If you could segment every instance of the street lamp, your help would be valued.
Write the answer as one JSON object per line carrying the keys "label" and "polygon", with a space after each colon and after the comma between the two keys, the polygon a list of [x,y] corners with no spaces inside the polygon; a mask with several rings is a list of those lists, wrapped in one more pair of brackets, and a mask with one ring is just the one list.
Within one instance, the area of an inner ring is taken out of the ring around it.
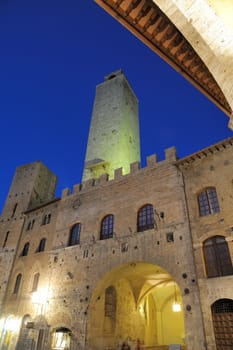
{"label": "street lamp", "polygon": [[172,307],[173,312],[180,312],[181,310],[181,304],[177,301],[176,286],[174,283],[174,297],[175,295],[174,301]]}
{"label": "street lamp", "polygon": [[42,288],[44,289],[41,289],[32,293],[31,299],[33,304],[38,305],[38,308],[40,308],[40,314],[42,315],[44,314],[46,305],[48,301],[48,292],[46,288]]}
{"label": "street lamp", "polygon": [[8,317],[6,320],[5,324],[4,325],[4,329],[5,331],[16,332],[18,331],[20,327],[21,319],[17,317],[15,317],[11,316],[13,317]]}

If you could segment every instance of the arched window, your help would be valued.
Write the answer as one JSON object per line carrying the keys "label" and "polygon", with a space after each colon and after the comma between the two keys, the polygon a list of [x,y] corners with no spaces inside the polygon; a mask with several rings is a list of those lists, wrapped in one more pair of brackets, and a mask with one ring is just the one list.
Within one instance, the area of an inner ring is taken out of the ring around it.
{"label": "arched window", "polygon": [[114,287],[113,286],[109,286],[105,291],[105,316],[107,316],[115,320],[116,316],[116,291]]}
{"label": "arched window", "polygon": [[102,221],[101,224],[100,238],[101,240],[108,239],[113,237],[114,227],[114,217],[111,213],[110,215],[105,216]]}
{"label": "arched window", "polygon": [[113,286],[109,286],[105,291],[105,317],[107,317],[109,321],[108,324],[108,332],[114,332],[115,328],[116,321],[116,317],[117,299],[117,294],[115,289]]}
{"label": "arched window", "polygon": [[31,219],[28,223],[27,227],[27,231],[30,230],[32,230],[35,222],[34,218],[32,221]]}
{"label": "arched window", "polygon": [[18,204],[19,203],[16,203],[13,208],[12,214],[11,217],[15,217],[13,216],[15,215]]}
{"label": "arched window", "polygon": [[37,251],[38,252],[43,252],[45,249],[46,239],[44,238],[43,237],[40,241]]}
{"label": "arched window", "polygon": [[233,274],[232,262],[229,251],[228,245],[223,236],[215,236],[208,239],[204,242],[203,249],[205,263],[206,273],[207,277],[213,277],[229,275]]}
{"label": "arched window", "polygon": [[207,188],[198,195],[198,199],[199,209],[200,216],[204,216],[216,213],[220,211],[217,195],[216,189],[214,187],[211,187]]}
{"label": "arched window", "polygon": [[28,255],[29,247],[30,245],[28,241],[26,244],[25,242],[24,248],[23,248],[21,256],[27,256]]}
{"label": "arched window", "polygon": [[37,291],[39,282],[40,274],[38,273],[37,272],[34,276],[33,280],[32,289],[33,293],[35,291]]}
{"label": "arched window", "polygon": [[45,214],[42,220],[42,225],[46,225],[50,223],[51,219],[51,214],[49,213],[47,214]]}
{"label": "arched window", "polygon": [[18,274],[16,278],[14,289],[13,293],[15,294],[19,294],[18,293],[20,287],[22,276],[22,274]]}
{"label": "arched window", "polygon": [[10,231],[7,231],[6,235],[5,236],[4,242],[2,248],[5,248],[7,243],[7,239],[8,241]]}
{"label": "arched window", "polygon": [[154,220],[154,210],[153,205],[149,204],[147,204],[145,205],[139,209],[137,219],[137,231],[139,232],[154,228],[155,223]]}
{"label": "arched window", "polygon": [[80,239],[81,225],[82,224],[78,223],[76,224],[71,228],[70,233],[68,245],[71,246],[76,245],[80,243]]}

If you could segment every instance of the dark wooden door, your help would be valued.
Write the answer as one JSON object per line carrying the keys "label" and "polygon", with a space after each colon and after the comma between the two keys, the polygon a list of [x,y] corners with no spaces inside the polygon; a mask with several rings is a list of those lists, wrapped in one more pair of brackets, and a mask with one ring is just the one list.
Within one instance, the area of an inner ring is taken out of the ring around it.
{"label": "dark wooden door", "polygon": [[212,316],[215,336],[216,346],[217,350],[232,350],[233,348],[233,300],[227,299],[223,299],[216,301],[212,306]]}

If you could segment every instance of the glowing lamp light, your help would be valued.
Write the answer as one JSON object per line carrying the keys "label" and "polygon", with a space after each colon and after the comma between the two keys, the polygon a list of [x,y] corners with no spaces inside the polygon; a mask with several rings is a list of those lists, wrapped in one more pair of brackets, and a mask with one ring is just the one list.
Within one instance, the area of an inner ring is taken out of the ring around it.
{"label": "glowing lamp light", "polygon": [[20,320],[19,318],[15,318],[11,317],[12,318],[8,318],[5,323],[4,328],[6,331],[17,332],[19,330],[20,326]]}
{"label": "glowing lamp light", "polygon": [[39,293],[37,292],[33,292],[31,298],[33,304],[39,304]]}
{"label": "glowing lamp light", "polygon": [[41,291],[36,291],[32,293],[32,295],[31,299],[33,304],[37,304],[42,305],[46,304],[47,300],[47,290],[43,289],[39,290]]}
{"label": "glowing lamp light", "polygon": [[144,316],[144,310],[142,305],[139,305],[139,312],[141,316]]}
{"label": "glowing lamp light", "polygon": [[181,305],[176,301],[175,301],[172,306],[173,313],[174,312],[180,312],[181,310]]}
{"label": "glowing lamp light", "polygon": [[45,314],[47,305],[49,301],[49,295],[48,288],[45,287],[37,291],[35,291],[32,293],[31,298],[32,304],[34,304],[36,308],[36,312],[41,315]]}
{"label": "glowing lamp light", "polygon": [[181,310],[181,305],[179,302],[178,304],[176,291],[176,286],[174,283],[174,293],[175,299],[173,304],[172,307],[173,312],[180,312]]}

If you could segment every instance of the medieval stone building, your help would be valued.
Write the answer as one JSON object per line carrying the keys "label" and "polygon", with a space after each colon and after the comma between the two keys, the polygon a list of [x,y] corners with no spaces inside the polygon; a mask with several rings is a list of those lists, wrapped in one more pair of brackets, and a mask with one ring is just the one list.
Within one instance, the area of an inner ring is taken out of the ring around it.
{"label": "medieval stone building", "polygon": [[122,71],[117,71],[105,77],[105,81],[97,86],[84,168],[82,184],[75,185],[72,191],[64,188],[61,198],[55,198],[56,176],[40,161],[18,167],[3,209],[0,225],[0,350],[38,350],[117,349],[124,342],[129,342],[132,350],[139,342],[141,349],[233,350],[233,270],[232,266],[233,254],[233,137],[182,159],[177,158],[175,148],[166,149],[164,160],[158,161],[156,155],[148,156],[146,167],[140,168],[140,153],[137,98]]}

